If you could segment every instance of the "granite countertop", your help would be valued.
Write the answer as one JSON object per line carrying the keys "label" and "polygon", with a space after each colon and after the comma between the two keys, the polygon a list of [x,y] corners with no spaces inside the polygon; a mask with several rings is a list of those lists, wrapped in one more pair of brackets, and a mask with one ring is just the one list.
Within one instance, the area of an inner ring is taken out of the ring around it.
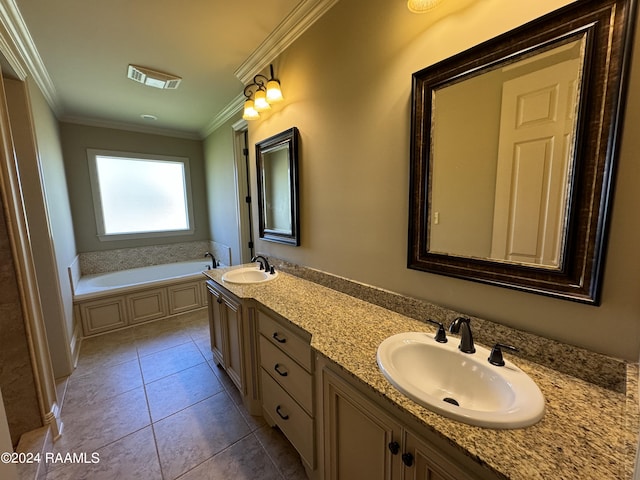
{"label": "granite countertop", "polygon": [[432,326],[303,279],[281,272],[275,280],[259,285],[241,285],[225,283],[221,278],[226,269],[205,271],[207,276],[241,299],[253,299],[311,334],[311,347],[337,364],[414,417],[418,422],[447,439],[467,455],[505,478],[516,480],[553,479],[574,480],[632,479],[638,439],[638,364],[629,364],[627,370],[627,394],[619,393],[523,359],[511,357],[511,361],[533,378],[546,398],[546,414],[540,422],[528,428],[509,430],[488,429],[468,425],[441,416],[417,404],[394,388],[379,371],[376,361],[377,346],[386,338],[397,333],[412,331],[435,332]]}

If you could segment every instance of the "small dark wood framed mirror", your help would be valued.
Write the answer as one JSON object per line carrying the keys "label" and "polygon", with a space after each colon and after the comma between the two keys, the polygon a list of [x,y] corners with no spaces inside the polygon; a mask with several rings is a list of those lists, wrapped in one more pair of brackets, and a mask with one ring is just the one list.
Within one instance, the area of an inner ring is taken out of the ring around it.
{"label": "small dark wood framed mirror", "polygon": [[573,3],[521,27],[413,74],[408,263],[409,268],[533,292],[598,305],[614,176],[625,96],[625,87],[635,14],[635,0],[586,0]]}
{"label": "small dark wood framed mirror", "polygon": [[297,246],[300,245],[300,229],[298,183],[298,155],[299,133],[295,126],[256,144],[256,154],[258,193],[259,237],[265,240]]}

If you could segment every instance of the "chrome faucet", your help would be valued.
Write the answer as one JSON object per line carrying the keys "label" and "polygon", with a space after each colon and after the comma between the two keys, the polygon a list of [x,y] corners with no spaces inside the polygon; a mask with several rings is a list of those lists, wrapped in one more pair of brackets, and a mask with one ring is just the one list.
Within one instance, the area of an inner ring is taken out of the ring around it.
{"label": "chrome faucet", "polygon": [[259,256],[254,256],[251,260],[251,262],[258,262],[260,265],[260,270],[263,270],[268,273],[272,273],[273,267],[270,267],[270,266],[267,259],[263,256],[261,255],[257,255]]}
{"label": "chrome faucet", "polygon": [[211,269],[215,269],[217,266],[217,262],[213,255],[209,252],[206,252],[204,255],[205,259],[207,257],[211,257],[212,263]]}
{"label": "chrome faucet", "polygon": [[476,352],[474,344],[473,338],[470,325],[470,319],[465,317],[457,317],[452,323],[449,328],[449,333],[460,334],[461,336],[461,340],[458,348],[463,352],[471,354]]}

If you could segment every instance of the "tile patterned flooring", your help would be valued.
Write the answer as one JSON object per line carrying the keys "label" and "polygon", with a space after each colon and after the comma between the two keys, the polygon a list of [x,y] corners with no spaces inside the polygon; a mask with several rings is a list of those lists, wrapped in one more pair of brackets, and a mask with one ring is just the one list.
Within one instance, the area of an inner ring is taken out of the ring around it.
{"label": "tile patterned flooring", "polygon": [[63,435],[53,446],[54,453],[86,453],[89,459],[94,451],[99,454],[99,464],[51,464],[46,480],[74,479],[197,480],[205,479],[238,480],[243,479],[303,480],[307,478],[298,455],[279,430],[269,427],[261,417],[250,416],[243,406],[238,392],[224,370],[215,365],[209,346],[209,331],[206,309],[197,312],[83,340],[78,366],[68,381],[62,407]]}

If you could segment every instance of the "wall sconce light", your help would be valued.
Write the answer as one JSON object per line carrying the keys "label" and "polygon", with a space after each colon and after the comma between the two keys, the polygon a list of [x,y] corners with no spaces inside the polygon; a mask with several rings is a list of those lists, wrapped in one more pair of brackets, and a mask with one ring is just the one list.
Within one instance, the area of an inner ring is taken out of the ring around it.
{"label": "wall sconce light", "polygon": [[259,118],[261,112],[271,109],[271,104],[279,102],[283,100],[283,96],[281,91],[280,82],[274,78],[273,66],[270,65],[270,79],[260,74],[254,76],[253,81],[244,88],[244,95],[246,99],[244,106],[243,120],[254,120]]}
{"label": "wall sconce light", "polygon": [[424,13],[432,9],[438,5],[442,0],[408,0],[407,6],[410,11],[414,13]]}

